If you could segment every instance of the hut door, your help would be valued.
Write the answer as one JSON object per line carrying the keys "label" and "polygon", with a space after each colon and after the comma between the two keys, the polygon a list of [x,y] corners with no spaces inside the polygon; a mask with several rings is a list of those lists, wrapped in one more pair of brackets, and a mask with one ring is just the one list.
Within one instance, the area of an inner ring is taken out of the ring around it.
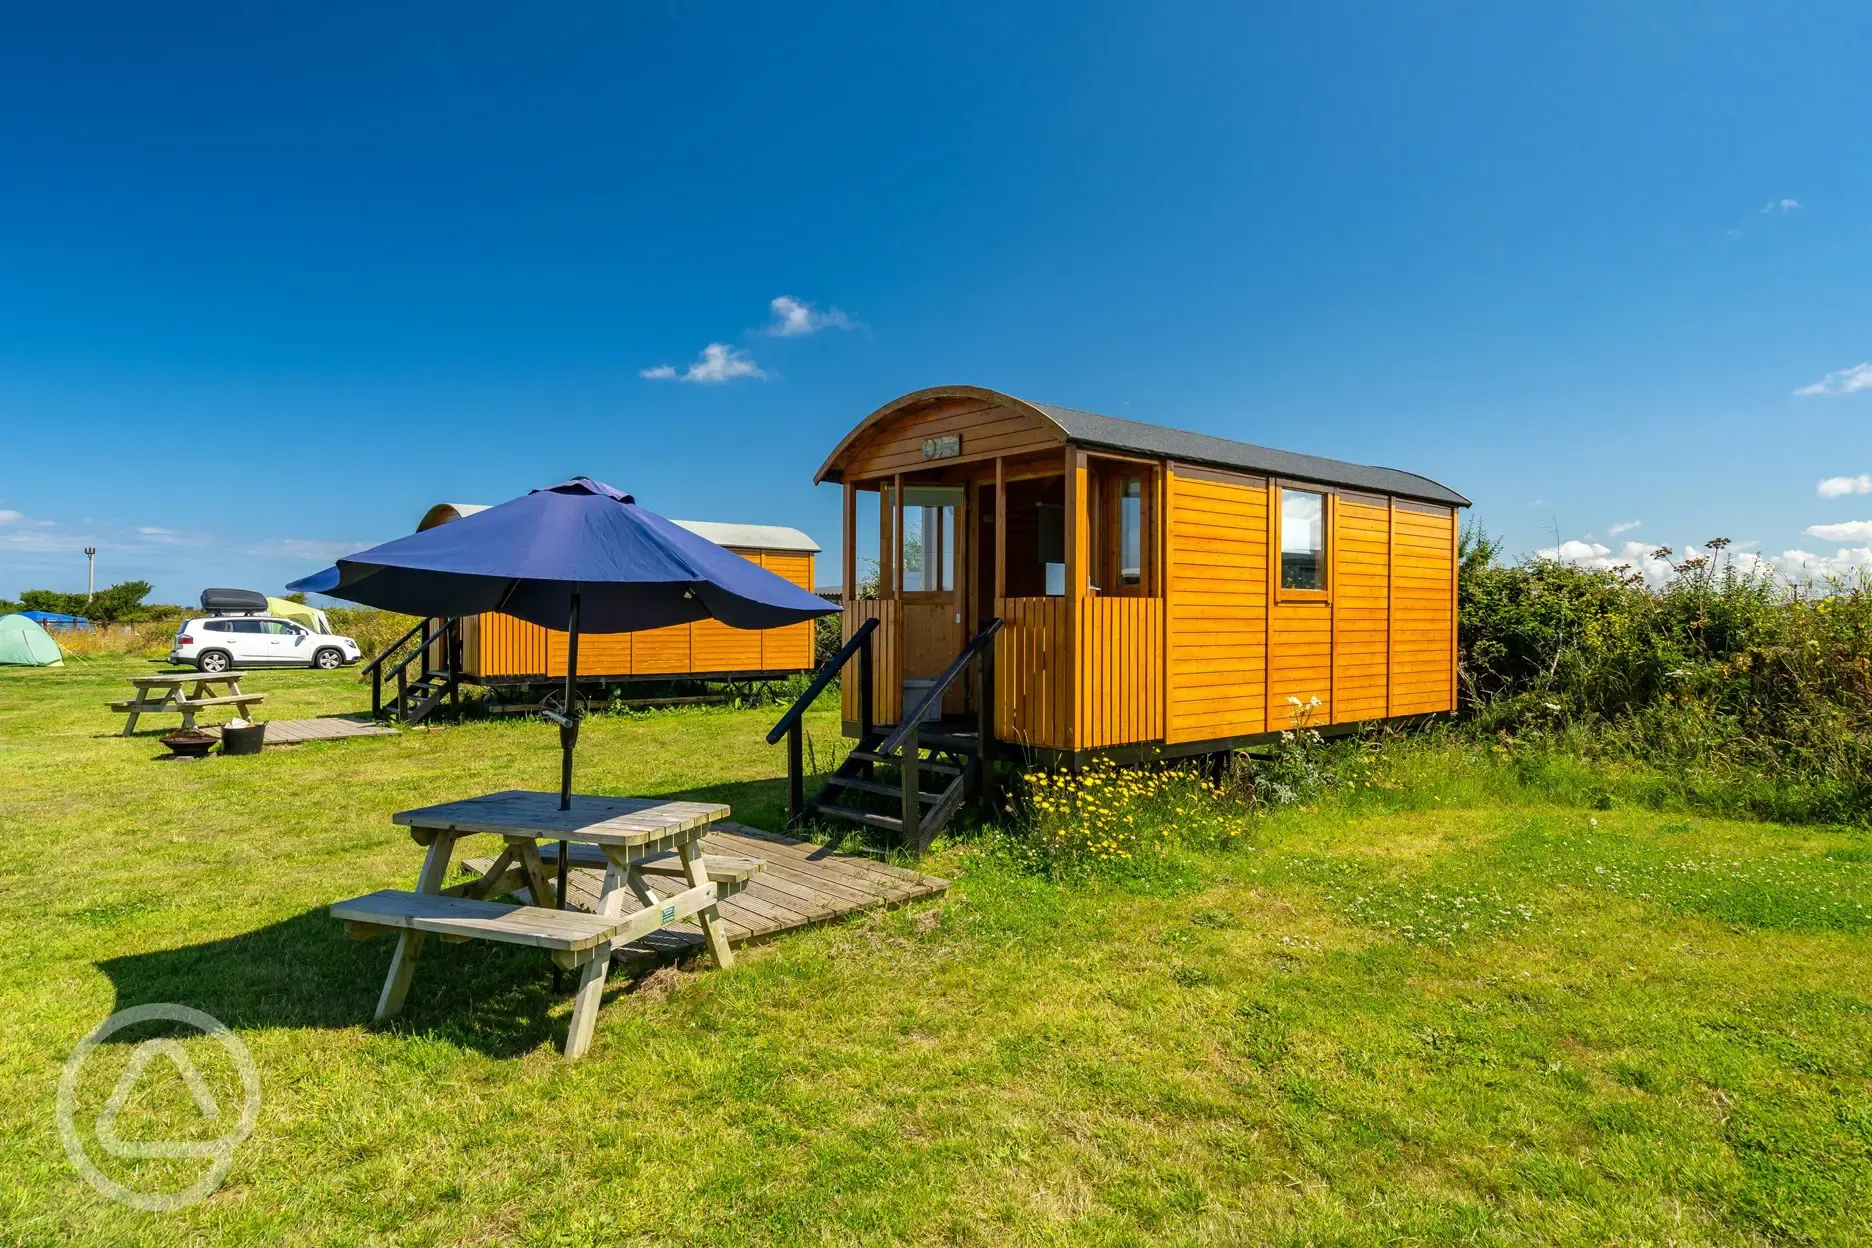
{"label": "hut door", "polygon": [[[965,492],[961,486],[904,486],[904,521],[899,553],[902,586],[903,670],[905,680],[931,680],[941,675],[966,642],[963,582],[967,566],[963,544],[965,532]],[[944,713],[963,713],[969,705],[967,681],[960,681],[945,699]]]}

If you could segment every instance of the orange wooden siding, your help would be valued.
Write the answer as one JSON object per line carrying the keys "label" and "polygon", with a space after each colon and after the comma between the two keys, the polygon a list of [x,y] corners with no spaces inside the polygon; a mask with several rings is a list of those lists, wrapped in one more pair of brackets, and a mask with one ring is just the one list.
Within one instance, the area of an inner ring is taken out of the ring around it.
{"label": "orange wooden siding", "polygon": [[1167,718],[1164,740],[1171,743],[1201,741],[1287,729],[1301,711],[1315,727],[1454,708],[1453,641],[1454,514],[1452,509],[1399,501],[1395,550],[1392,544],[1392,500],[1340,490],[1334,495],[1328,528],[1328,593],[1322,598],[1267,602],[1279,575],[1270,552],[1269,489],[1259,479],[1173,465],[1167,505]]}
{"label": "orange wooden siding", "polygon": [[[580,635],[579,674],[592,677],[681,676],[698,673],[725,675],[746,672],[807,670],[813,667],[813,626],[810,622],[771,630],[736,630],[711,619],[635,633]],[[563,677],[566,670],[566,632],[547,630],[497,612],[464,619],[464,662],[469,676],[481,679],[526,676]],[[809,590],[812,586],[813,557],[810,553],[738,550],[734,552]]]}
{"label": "orange wooden siding", "polygon": [[1263,479],[1173,466],[1166,506],[1168,521],[1166,713],[1165,739],[1174,744],[1262,732],[1265,725],[1268,493]]}
{"label": "orange wooden siding", "polygon": [[1396,506],[1392,562],[1393,586],[1391,714],[1402,715],[1451,710],[1455,704],[1453,627],[1455,518],[1452,509],[1399,501]]}
{"label": "orange wooden siding", "polygon": [[[815,656],[816,624],[810,621],[779,628],[759,631],[760,667],[766,670],[802,670],[816,667]],[[813,588],[814,555],[804,552],[762,551],[759,556],[762,566],[794,584],[809,589]]]}
{"label": "orange wooden siding", "polygon": [[[1334,722],[1331,683],[1333,620],[1330,602],[1277,602],[1272,620],[1267,731],[1281,731],[1302,723],[1319,726]],[[1316,698],[1318,706],[1308,706]]]}
{"label": "orange wooden siding", "polygon": [[997,598],[996,613],[1005,623],[996,641],[996,734],[1000,739],[1022,745],[1063,748],[1071,712],[1067,681],[1073,669],[1068,660],[1066,599],[1058,597]]}
{"label": "orange wooden siding", "polygon": [[1077,733],[1072,743],[1079,748],[1094,748],[1163,740],[1165,706],[1163,601],[1157,598],[1097,597],[1079,603]]}
{"label": "orange wooden siding", "polygon": [[1384,717],[1387,713],[1387,684],[1389,499],[1342,493],[1335,503],[1335,526],[1330,571],[1333,593],[1334,638],[1333,661],[1333,713],[1335,721],[1350,722]]}
{"label": "orange wooden siding", "polygon": [[[873,713],[877,724],[895,723],[901,711],[900,614],[895,600],[847,600],[842,613],[842,642],[849,642],[858,628],[867,620],[878,619],[879,625],[872,636],[873,672]],[[841,686],[842,719],[849,724],[859,720],[859,658],[854,658],[844,671]]]}

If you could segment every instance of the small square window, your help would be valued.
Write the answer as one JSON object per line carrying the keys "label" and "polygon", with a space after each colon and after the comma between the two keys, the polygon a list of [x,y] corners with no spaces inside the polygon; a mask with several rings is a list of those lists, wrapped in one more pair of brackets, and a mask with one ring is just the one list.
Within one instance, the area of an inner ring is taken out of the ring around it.
{"label": "small square window", "polygon": [[1280,495],[1280,587],[1285,590],[1319,591],[1325,589],[1325,518],[1324,497],[1320,493],[1282,488]]}

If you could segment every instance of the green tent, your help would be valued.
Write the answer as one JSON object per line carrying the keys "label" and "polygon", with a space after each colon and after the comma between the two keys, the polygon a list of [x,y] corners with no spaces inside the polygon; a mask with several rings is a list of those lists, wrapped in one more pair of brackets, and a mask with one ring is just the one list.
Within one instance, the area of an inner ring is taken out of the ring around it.
{"label": "green tent", "polygon": [[62,666],[62,654],[56,643],[41,625],[22,614],[0,615],[0,665],[47,666]]}
{"label": "green tent", "polygon": [[277,617],[295,620],[303,624],[314,633],[327,631],[321,627],[320,614],[310,607],[283,599],[268,596],[267,601],[269,613]]}

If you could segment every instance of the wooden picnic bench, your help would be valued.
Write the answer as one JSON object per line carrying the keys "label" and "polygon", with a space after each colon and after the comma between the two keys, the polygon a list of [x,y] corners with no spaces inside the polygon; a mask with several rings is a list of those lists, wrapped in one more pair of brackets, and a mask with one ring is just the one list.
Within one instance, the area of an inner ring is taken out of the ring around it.
{"label": "wooden picnic bench", "polygon": [[[724,803],[574,796],[570,811],[560,811],[555,793],[510,791],[395,814],[394,819],[428,852],[414,891],[383,890],[334,904],[330,911],[356,939],[397,931],[398,941],[375,1015],[380,1022],[401,1011],[426,934],[448,941],[482,939],[547,949],[558,966],[581,972],[564,1052],[570,1061],[589,1049],[612,951],[682,918],[697,918],[718,968],[732,966],[733,955],[716,909],[717,899],[740,891],[765,864],[751,857],[703,854],[700,841],[711,825],[731,813]],[[567,864],[603,866],[604,882],[594,913],[564,910],[548,877],[539,842],[568,842]],[[478,878],[445,888],[456,842],[467,835],[501,835],[505,848]],[[486,900],[524,887],[533,904],[515,906]],[[643,905],[632,915],[621,914],[627,891]]]}
{"label": "wooden picnic bench", "polygon": [[[218,673],[184,672],[155,674],[130,678],[136,692],[132,698],[108,703],[110,710],[129,715],[121,735],[130,736],[134,732],[139,716],[154,713],[181,713],[183,731],[195,729],[195,712],[208,707],[230,705],[238,707],[241,717],[251,718],[251,709],[264,701],[267,695],[263,693],[242,693],[239,682],[247,673],[233,669]],[[189,692],[183,693],[183,685],[193,685]],[[217,687],[226,689],[226,693],[216,694]]]}

